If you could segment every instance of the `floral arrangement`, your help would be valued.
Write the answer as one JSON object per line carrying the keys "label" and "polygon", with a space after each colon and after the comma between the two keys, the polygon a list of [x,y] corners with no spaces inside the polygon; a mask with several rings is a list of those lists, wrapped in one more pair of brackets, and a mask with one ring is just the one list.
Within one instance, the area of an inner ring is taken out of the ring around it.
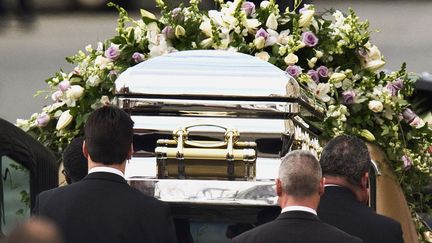
{"label": "floral arrangement", "polygon": [[407,100],[413,93],[413,85],[417,77],[407,72],[404,63],[400,70],[392,72],[378,71],[386,64],[378,48],[369,41],[368,22],[361,21],[351,9],[347,15],[337,10],[317,12],[313,5],[305,5],[300,9],[297,1],[294,8],[281,13],[274,0],[261,2],[259,7],[243,0],[235,0],[231,2],[217,1],[218,10],[203,11],[199,9],[199,0],[191,0],[188,6],[184,5],[171,9],[161,0],[155,0],[161,12],[159,18],[147,11],[141,10],[141,19],[135,20],[129,17],[125,10],[112,4],[119,12],[117,35],[103,42],[99,42],[95,48],[90,45],[67,60],[77,66],[70,73],[60,71],[46,81],[51,88],[50,92],[53,103],[32,116],[29,120],[18,120],[17,125],[37,138],[47,146],[59,153],[72,138],[82,134],[83,125],[91,111],[112,101],[114,82],[117,76],[127,68],[151,58],[180,50],[203,49],[219,49],[247,53],[278,66],[316,94],[327,106],[326,118],[323,125],[324,139],[343,133],[357,135],[380,146],[386,153],[409,202],[414,218],[418,219],[415,213],[428,211],[426,203],[429,199],[420,192],[431,176],[432,160],[431,155],[432,131],[411,108]]}

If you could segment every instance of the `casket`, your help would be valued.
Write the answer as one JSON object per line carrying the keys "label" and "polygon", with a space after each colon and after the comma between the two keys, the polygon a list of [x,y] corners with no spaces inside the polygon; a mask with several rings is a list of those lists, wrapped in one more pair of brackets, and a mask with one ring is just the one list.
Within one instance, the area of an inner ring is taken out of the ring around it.
{"label": "casket", "polygon": [[178,52],[150,59],[126,70],[116,79],[115,90],[117,105],[129,113],[134,121],[134,147],[136,152],[127,164],[125,175],[131,185],[146,193],[170,204],[178,234],[184,236],[184,243],[190,235],[197,242],[230,242],[230,238],[256,225],[264,223],[275,218],[279,213],[274,184],[281,158],[292,149],[306,149],[317,155],[322,149],[318,141],[325,110],[320,100],[283,71],[271,64],[249,55],[226,51],[199,51]]}

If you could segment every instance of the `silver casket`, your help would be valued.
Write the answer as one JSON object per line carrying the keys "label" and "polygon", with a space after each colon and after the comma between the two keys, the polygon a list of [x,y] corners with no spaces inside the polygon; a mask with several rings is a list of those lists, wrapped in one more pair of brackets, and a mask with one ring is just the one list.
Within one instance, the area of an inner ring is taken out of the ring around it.
{"label": "silver casket", "polygon": [[145,193],[169,203],[175,220],[186,220],[191,233],[206,226],[204,232],[192,234],[195,241],[212,242],[222,242],[242,231],[240,225],[255,224],[264,218],[269,218],[275,208],[277,200],[274,190],[274,184],[281,158],[292,149],[307,149],[316,154],[322,150],[317,140],[325,108],[314,96],[278,67],[249,55],[227,51],[199,50],[177,52],[151,59],[128,69],[119,76],[115,83],[116,89],[117,105],[131,114],[134,123],[134,144],[136,152],[127,165],[125,175],[130,184]]}

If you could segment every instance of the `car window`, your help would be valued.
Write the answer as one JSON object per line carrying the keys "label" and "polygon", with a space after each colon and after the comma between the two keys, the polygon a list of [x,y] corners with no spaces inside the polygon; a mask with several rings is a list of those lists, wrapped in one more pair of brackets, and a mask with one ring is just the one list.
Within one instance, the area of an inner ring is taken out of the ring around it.
{"label": "car window", "polygon": [[0,220],[1,222],[0,227],[2,235],[7,235],[14,226],[26,218],[30,216],[30,175],[29,170],[7,156],[0,156],[0,163],[1,174],[0,187]]}

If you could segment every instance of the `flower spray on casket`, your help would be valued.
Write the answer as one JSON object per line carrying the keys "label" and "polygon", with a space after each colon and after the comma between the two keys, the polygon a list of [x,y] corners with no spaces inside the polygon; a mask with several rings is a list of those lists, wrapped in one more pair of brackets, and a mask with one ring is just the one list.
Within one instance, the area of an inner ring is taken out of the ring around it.
{"label": "flower spray on casket", "polygon": [[313,5],[305,5],[300,10],[298,1],[292,9],[281,12],[274,1],[262,1],[259,7],[250,2],[238,0],[225,2],[217,1],[218,9],[206,11],[199,10],[199,0],[191,0],[189,4],[170,9],[162,0],[157,0],[156,5],[161,9],[159,18],[147,11],[141,10],[141,19],[131,19],[125,10],[112,4],[119,12],[117,35],[94,46],[88,45],[74,56],[68,57],[67,61],[77,66],[70,72],[60,71],[46,81],[49,86],[53,103],[32,116],[27,120],[18,120],[16,124],[59,154],[71,138],[82,135],[83,125],[91,111],[112,101],[115,78],[129,67],[154,57],[177,51],[199,49],[219,49],[249,54],[280,67],[318,97],[327,107],[325,122],[321,126],[324,132],[323,138],[329,138],[342,133],[357,135],[383,148],[404,191],[415,218],[417,212],[427,211],[428,197],[421,193],[431,176],[432,159],[428,149],[432,143],[432,131],[415,113],[406,99],[412,95],[416,76],[407,72],[404,63],[399,71],[387,73],[379,70],[386,64],[378,48],[370,40],[369,24],[360,20],[352,9],[346,14],[336,10],[318,12]]}

